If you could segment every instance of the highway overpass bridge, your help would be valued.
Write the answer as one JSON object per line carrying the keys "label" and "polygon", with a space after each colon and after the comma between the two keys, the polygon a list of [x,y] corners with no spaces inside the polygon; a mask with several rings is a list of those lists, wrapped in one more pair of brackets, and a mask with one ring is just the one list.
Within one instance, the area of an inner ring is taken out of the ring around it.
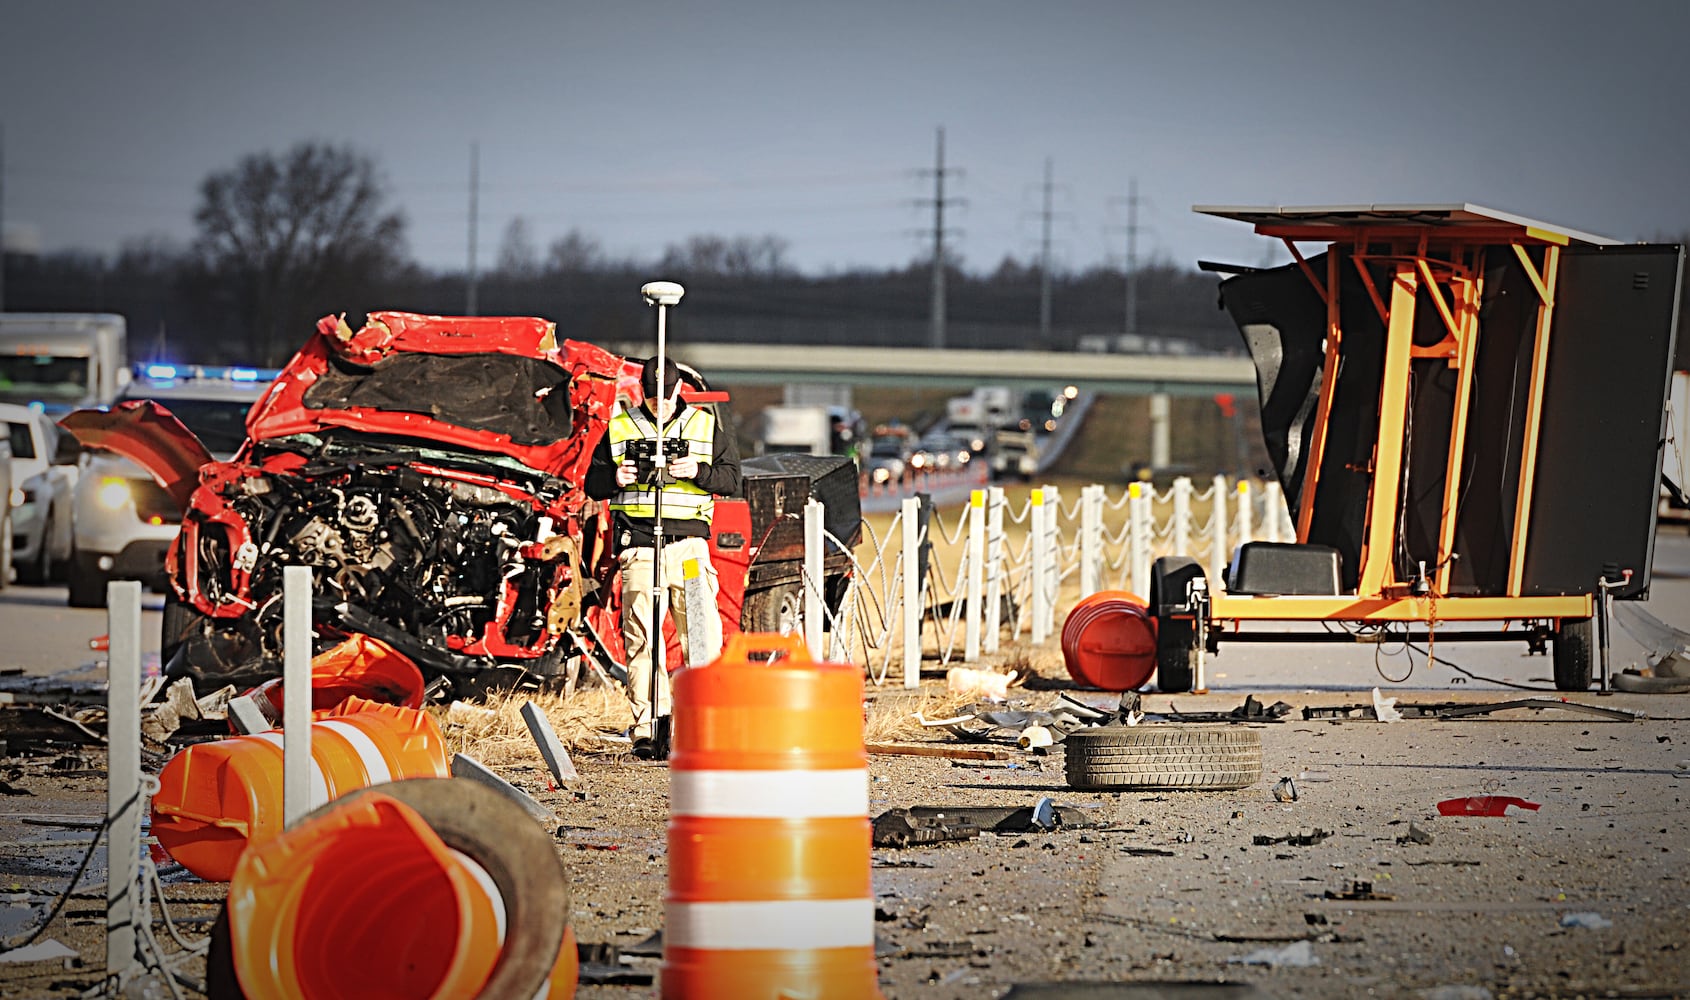
{"label": "highway overpass bridge", "polygon": [[1254,390],[1257,372],[1245,357],[1106,354],[1065,352],[911,348],[871,348],[846,346],[690,343],[683,341],[669,345],[676,360],[692,365],[714,383],[734,385],[809,383],[888,384],[967,388],[987,383],[1037,389],[1070,384],[1089,391],[1131,395],[1208,395]]}

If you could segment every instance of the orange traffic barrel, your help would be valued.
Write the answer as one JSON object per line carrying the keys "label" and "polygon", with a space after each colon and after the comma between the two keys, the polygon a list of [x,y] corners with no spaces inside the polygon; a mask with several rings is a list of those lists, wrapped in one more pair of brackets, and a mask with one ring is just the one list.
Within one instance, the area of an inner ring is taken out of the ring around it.
{"label": "orange traffic barrel", "polygon": [[1133,691],[1147,682],[1155,670],[1157,627],[1142,598],[1127,591],[1101,591],[1085,598],[1076,604],[1065,620],[1061,636],[1061,644],[1065,665],[1071,677],[1079,683],[1109,691]]}
{"label": "orange traffic barrel", "polygon": [[[285,734],[280,730],[188,746],[173,757],[159,773],[159,791],[152,799],[152,830],[162,848],[192,873],[208,881],[227,881],[247,845],[271,839],[284,829],[282,791]],[[447,777],[449,766],[444,739],[433,717],[423,711],[376,703],[353,697],[345,701],[338,715],[319,713],[312,726],[310,803],[313,809],[356,789],[411,777]]]}
{"label": "orange traffic barrel", "polygon": [[[481,799],[497,794],[467,782],[399,782],[360,793],[311,814],[292,829],[248,850],[236,865],[227,904],[226,940],[214,930],[207,980],[219,980],[222,965],[230,964],[244,1000],[327,1000],[483,997],[568,998],[574,994],[578,972],[575,938],[567,923],[567,881],[547,835],[523,813],[501,816]],[[237,992],[219,983],[212,995]],[[531,903],[528,913],[510,902]],[[481,862],[459,847],[479,852]]]}
{"label": "orange traffic barrel", "polygon": [[814,662],[798,635],[743,634],[730,637],[720,660],[675,674],[666,910],[661,996],[692,999],[877,998],[866,752],[863,743],[862,673],[855,665]]}
{"label": "orange traffic barrel", "polygon": [[[313,711],[332,710],[351,696],[414,709],[423,708],[426,684],[421,671],[412,660],[379,639],[355,632],[337,645],[311,658],[310,671]],[[281,718],[283,695],[282,678],[275,678],[261,684],[247,694],[267,700],[270,710],[265,714],[273,720]]]}

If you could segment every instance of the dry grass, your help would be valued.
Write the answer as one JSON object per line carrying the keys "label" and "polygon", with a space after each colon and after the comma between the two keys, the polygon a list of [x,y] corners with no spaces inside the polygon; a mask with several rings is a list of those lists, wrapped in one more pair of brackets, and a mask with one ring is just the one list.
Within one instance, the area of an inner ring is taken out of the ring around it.
{"label": "dry grass", "polygon": [[626,694],[618,687],[603,687],[577,691],[566,699],[562,694],[503,691],[488,695],[485,700],[475,703],[460,702],[430,708],[440,722],[449,753],[463,752],[485,764],[493,766],[542,761],[520,712],[523,705],[531,700],[544,712],[561,742],[572,752],[615,753],[627,751],[627,745],[599,739],[599,733],[623,731],[633,724],[633,715]]}
{"label": "dry grass", "polygon": [[[923,727],[915,717],[916,712],[930,720],[952,717],[978,699],[972,696],[951,694],[942,687],[924,687],[917,689],[901,689],[876,693],[869,703],[865,721],[864,739],[866,743],[895,742],[930,736],[934,732]],[[950,734],[941,732],[948,740]]]}

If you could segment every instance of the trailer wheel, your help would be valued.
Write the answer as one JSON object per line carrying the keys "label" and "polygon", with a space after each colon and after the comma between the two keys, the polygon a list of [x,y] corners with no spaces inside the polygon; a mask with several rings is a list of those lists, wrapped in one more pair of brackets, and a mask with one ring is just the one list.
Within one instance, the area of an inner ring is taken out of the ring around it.
{"label": "trailer wheel", "polygon": [[1195,619],[1160,617],[1157,621],[1156,655],[1157,663],[1157,686],[1159,691],[1167,693],[1191,692],[1196,671],[1202,651],[1199,645]]}
{"label": "trailer wheel", "polygon": [[791,634],[799,632],[803,629],[803,595],[801,586],[794,581],[745,594],[742,617],[742,628],[748,632]]}
{"label": "trailer wheel", "polygon": [[1072,787],[1079,789],[1235,789],[1249,787],[1261,778],[1261,739],[1259,731],[1232,728],[1140,727],[1111,726],[1073,732],[1064,743],[1066,781]]}
{"label": "trailer wheel", "polygon": [[1592,618],[1563,619],[1552,643],[1553,672],[1556,688],[1562,691],[1586,691],[1592,683]]}

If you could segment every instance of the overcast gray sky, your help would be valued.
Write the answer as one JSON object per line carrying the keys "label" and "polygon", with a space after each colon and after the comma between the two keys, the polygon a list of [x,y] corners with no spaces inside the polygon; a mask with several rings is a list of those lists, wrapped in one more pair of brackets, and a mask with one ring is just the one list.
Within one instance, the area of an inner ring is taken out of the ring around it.
{"label": "overcast gray sky", "polygon": [[1190,266],[1199,257],[1256,263],[1270,247],[1241,224],[1193,216],[1190,205],[1473,202],[1625,240],[1690,231],[1689,2],[1656,2],[1165,2],[724,1],[700,3],[382,0],[273,3],[12,1],[0,5],[0,124],[5,130],[4,218],[12,240],[106,251],[149,233],[190,239],[198,181],[252,151],[279,151],[304,138],[350,143],[376,158],[409,220],[411,253],[431,268],[465,266],[469,146],[481,146],[480,261],[489,263],[511,218],[524,215],[540,247],[574,227],[598,238],[612,254],[648,259],[691,234],[780,234],[805,271],[899,265],[924,253],[931,182],[935,127],[945,126],[953,178],[955,243],[971,269],[1037,254],[1044,158],[1054,160],[1056,261],[1073,269],[1122,258],[1129,177],[1142,195],[1140,253]]}

